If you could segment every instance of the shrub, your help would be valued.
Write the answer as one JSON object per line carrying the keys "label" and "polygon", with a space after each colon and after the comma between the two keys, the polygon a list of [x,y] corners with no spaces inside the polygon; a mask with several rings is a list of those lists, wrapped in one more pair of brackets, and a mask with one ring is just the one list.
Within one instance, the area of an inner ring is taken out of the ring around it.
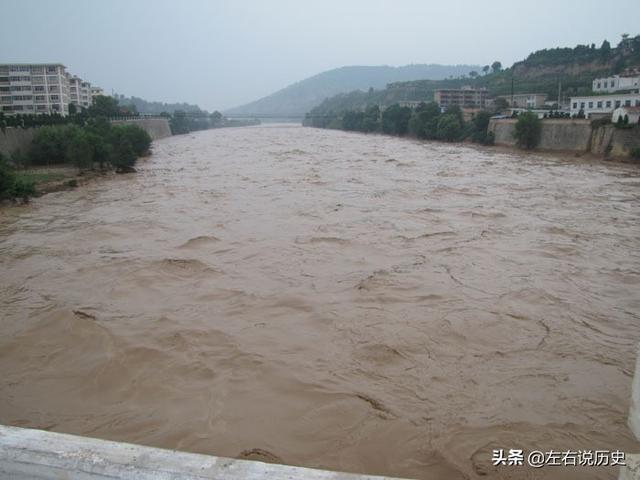
{"label": "shrub", "polygon": [[38,165],[60,164],[67,162],[67,150],[72,139],[80,128],[75,125],[59,125],[57,126],[47,126],[39,128],[35,133],[29,156],[32,163]]}
{"label": "shrub", "polygon": [[0,155],[0,198],[25,198],[35,193],[35,184],[33,180],[24,178],[17,177],[11,166],[6,161],[2,155]]}
{"label": "shrub", "polygon": [[33,180],[25,178],[21,178],[17,177],[19,178],[14,178],[13,184],[9,192],[10,196],[14,198],[19,198],[26,199],[30,196],[35,194],[35,183]]}
{"label": "shrub", "polygon": [[9,192],[12,187],[15,180],[15,176],[12,170],[2,155],[0,153],[0,198],[3,198],[9,196]]}
{"label": "shrub", "polygon": [[524,112],[518,116],[518,119],[516,123],[514,135],[517,141],[518,146],[525,149],[532,149],[536,147],[539,141],[541,130],[541,123],[537,115],[531,112]]}
{"label": "shrub", "polygon": [[635,159],[636,160],[640,160],[640,147],[636,147],[631,149],[630,154],[631,158]]}

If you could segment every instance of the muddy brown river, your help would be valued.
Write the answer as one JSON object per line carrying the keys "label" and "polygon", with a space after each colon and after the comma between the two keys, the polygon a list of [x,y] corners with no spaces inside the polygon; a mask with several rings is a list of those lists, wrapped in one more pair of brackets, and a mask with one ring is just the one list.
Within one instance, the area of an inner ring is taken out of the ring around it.
{"label": "muddy brown river", "polygon": [[640,451],[626,424],[637,343],[640,339],[640,168],[634,166],[314,129],[290,125],[267,125],[253,128],[212,130],[157,141],[138,173],[100,179],[72,191],[48,194],[27,205],[0,209],[0,423],[218,455],[348,471],[423,479],[518,478],[572,479],[617,478],[618,467],[493,467],[492,449]]}

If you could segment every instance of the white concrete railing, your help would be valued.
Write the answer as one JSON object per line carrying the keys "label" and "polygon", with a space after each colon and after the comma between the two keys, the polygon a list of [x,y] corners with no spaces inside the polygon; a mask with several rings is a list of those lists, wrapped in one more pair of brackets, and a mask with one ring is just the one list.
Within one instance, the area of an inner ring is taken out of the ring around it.
{"label": "white concrete railing", "polygon": [[628,424],[632,432],[638,441],[640,438],[640,343],[636,355],[636,364],[635,371],[632,383],[631,402],[628,420]]}
{"label": "white concrete railing", "polygon": [[101,480],[105,479],[168,480],[370,480],[394,480],[388,477],[341,473],[322,470],[219,457],[175,451],[37,430],[0,425],[0,479],[34,479]]}

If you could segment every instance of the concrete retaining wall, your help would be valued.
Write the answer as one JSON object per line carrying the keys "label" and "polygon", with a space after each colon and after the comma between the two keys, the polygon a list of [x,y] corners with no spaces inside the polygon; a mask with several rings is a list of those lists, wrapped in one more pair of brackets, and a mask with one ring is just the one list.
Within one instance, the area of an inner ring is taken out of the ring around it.
{"label": "concrete retaining wall", "polygon": [[164,118],[149,118],[147,119],[138,119],[116,120],[111,121],[114,124],[134,124],[139,126],[146,131],[147,131],[153,140],[155,140],[171,136],[171,132],[168,119]]}
{"label": "concrete retaining wall", "polygon": [[[627,129],[617,128],[611,124],[593,128],[590,121],[581,119],[567,120],[546,119],[541,121],[541,137],[537,148],[540,150],[577,152],[584,153],[588,152],[610,158],[628,159],[632,148],[640,148],[640,125]],[[488,130],[494,133],[496,145],[515,146],[516,142],[514,135],[516,119],[491,119]]]}
{"label": "concrete retaining wall", "polygon": [[[541,121],[541,134],[538,148],[542,150],[550,150],[584,152],[589,152],[592,129],[589,120],[558,120],[549,119]],[[493,132],[495,137],[495,143],[498,145],[513,146],[517,144],[514,136],[516,119],[491,119],[488,130]]]}
{"label": "concrete retaining wall", "polygon": [[27,129],[7,127],[3,133],[0,129],[0,153],[6,157],[10,157],[14,151],[19,150],[25,153],[29,147],[33,139],[36,129],[33,128]]}

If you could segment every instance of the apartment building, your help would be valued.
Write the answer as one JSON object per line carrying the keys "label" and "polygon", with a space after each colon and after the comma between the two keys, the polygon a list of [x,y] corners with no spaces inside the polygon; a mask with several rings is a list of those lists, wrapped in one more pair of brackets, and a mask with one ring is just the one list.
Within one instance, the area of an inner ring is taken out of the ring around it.
{"label": "apartment building", "polygon": [[486,107],[488,102],[488,93],[487,89],[476,89],[469,87],[463,87],[460,89],[442,89],[434,91],[434,101],[439,104],[442,109],[445,110],[453,106],[458,106],[461,108],[477,108],[481,109]]}
{"label": "apartment building", "polygon": [[570,104],[570,112],[572,116],[578,114],[581,110],[587,119],[594,114],[610,114],[616,109],[620,107],[636,107],[640,106],[640,93],[622,93],[620,94],[597,95],[591,96],[571,97]]}
{"label": "apartment building", "polygon": [[92,105],[91,84],[74,75],[69,79],[70,95],[70,103],[82,108],[87,108]]}
{"label": "apartment building", "polygon": [[640,89],[640,76],[620,76],[616,75],[611,77],[594,79],[592,85],[592,91],[599,93],[611,93],[626,90],[636,90]]}
{"label": "apartment building", "polygon": [[63,64],[55,63],[51,64],[0,64],[0,111],[7,115],[16,114],[46,114],[57,113],[63,115],[68,115],[70,103],[85,108],[90,107],[92,99],[90,83],[69,74]]}
{"label": "apartment building", "polygon": [[104,90],[100,87],[95,86],[91,86],[90,89],[90,94],[92,98],[98,96],[104,96]]}

